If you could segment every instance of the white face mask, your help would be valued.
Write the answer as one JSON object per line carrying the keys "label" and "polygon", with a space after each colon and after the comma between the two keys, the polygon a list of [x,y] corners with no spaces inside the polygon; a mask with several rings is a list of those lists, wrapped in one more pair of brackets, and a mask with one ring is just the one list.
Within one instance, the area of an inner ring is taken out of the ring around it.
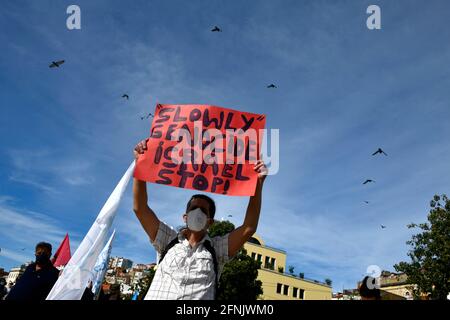
{"label": "white face mask", "polygon": [[192,210],[187,213],[187,228],[195,232],[198,232],[204,229],[206,225],[207,221],[207,215],[199,208]]}

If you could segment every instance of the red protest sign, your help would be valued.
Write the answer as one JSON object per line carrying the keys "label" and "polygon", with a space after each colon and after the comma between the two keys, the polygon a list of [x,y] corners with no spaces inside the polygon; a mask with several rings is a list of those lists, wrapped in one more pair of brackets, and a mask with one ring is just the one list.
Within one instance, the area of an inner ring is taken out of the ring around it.
{"label": "red protest sign", "polygon": [[241,196],[249,196],[254,194],[257,181],[257,173],[253,170],[254,164],[258,159],[261,141],[262,131],[265,125],[265,116],[208,105],[165,105],[157,104],[151,130],[151,135],[147,143],[148,150],[138,158],[134,175],[137,179],[149,182],[221,194]]}

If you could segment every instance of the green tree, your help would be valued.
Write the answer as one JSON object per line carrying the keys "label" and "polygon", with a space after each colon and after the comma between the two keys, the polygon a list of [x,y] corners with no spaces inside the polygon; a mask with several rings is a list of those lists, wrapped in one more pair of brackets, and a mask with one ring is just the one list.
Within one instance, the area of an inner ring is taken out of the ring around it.
{"label": "green tree", "polygon": [[[245,249],[241,249],[233,259],[225,265],[219,282],[219,286],[217,296],[217,300],[256,300],[259,295],[263,293],[261,281],[257,280],[258,273],[261,263],[248,256]],[[228,221],[217,221],[209,228],[209,237],[222,236],[234,230],[234,225]]]}
{"label": "green tree", "polygon": [[299,278],[304,279],[304,273],[302,272],[300,273],[299,274]]}
{"label": "green tree", "polygon": [[412,247],[408,254],[411,260],[410,262],[400,262],[394,266],[397,272],[404,272],[408,278],[408,283],[418,286],[413,289],[415,298],[429,294],[431,299],[445,300],[450,290],[450,201],[446,195],[439,196],[435,195],[433,199],[430,203],[431,208],[427,218],[429,222],[419,224],[411,223],[407,228],[419,228],[422,232],[415,235],[406,243]]}
{"label": "green tree", "polygon": [[332,286],[332,280],[328,278],[326,280],[325,278],[325,282],[328,286]]}
{"label": "green tree", "polygon": [[145,270],[145,274],[144,275],[133,289],[134,290],[138,290],[139,292],[137,300],[143,300],[151,284],[154,277],[156,270],[152,268],[151,269]]}
{"label": "green tree", "polygon": [[263,293],[261,280],[257,280],[259,267],[260,269],[261,262],[256,261],[247,255],[246,249],[241,249],[235,257],[235,258],[225,265],[220,280],[217,298],[220,300],[255,300]]}
{"label": "green tree", "polygon": [[210,237],[221,236],[222,236],[234,230],[235,228],[234,224],[228,221],[215,221],[210,227],[208,233]]}

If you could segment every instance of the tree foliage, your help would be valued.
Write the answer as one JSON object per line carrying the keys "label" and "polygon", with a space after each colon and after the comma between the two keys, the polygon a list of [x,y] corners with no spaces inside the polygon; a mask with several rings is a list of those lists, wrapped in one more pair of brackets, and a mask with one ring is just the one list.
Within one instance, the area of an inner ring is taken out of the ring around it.
{"label": "tree foliage", "polygon": [[155,274],[156,270],[152,268],[151,269],[145,270],[145,274],[144,275],[139,281],[135,287],[134,290],[138,290],[139,294],[137,299],[139,300],[143,300],[151,284]]}
{"label": "tree foliage", "polygon": [[208,233],[211,238],[217,236],[222,236],[234,230],[235,228],[234,224],[228,221],[215,221],[211,226],[209,229]]}
{"label": "tree foliage", "polygon": [[241,249],[234,259],[225,265],[220,280],[218,294],[217,296],[218,300],[255,300],[263,293],[261,280],[257,280],[258,272],[261,262],[256,261],[247,255],[246,249]]}
{"label": "tree foliage", "polygon": [[[263,293],[261,281],[257,280],[258,273],[261,263],[248,256],[246,250],[242,248],[233,259],[225,265],[219,282],[219,287],[217,295],[218,300],[255,300]],[[223,221],[219,222],[216,222],[210,227],[209,232],[210,237],[215,236],[222,236],[234,230],[234,225],[228,221]]]}
{"label": "tree foliage", "polygon": [[440,299],[445,300],[450,291],[450,201],[446,195],[439,196],[435,195],[433,199],[430,203],[431,208],[428,217],[428,222],[419,224],[411,223],[407,228],[419,228],[421,232],[412,236],[411,240],[406,243],[412,247],[407,256],[411,257],[411,262],[400,262],[393,267],[399,272],[404,272],[408,278],[408,283],[416,285],[413,292],[416,298],[422,295],[428,295],[432,299]]}

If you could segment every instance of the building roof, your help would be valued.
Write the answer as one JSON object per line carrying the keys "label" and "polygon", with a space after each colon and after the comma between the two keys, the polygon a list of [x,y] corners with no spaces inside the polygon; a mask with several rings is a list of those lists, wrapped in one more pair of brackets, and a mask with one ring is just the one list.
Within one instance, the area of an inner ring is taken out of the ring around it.
{"label": "building roof", "polygon": [[281,249],[276,248],[265,245],[264,241],[261,238],[261,237],[255,234],[245,243],[247,244],[259,246],[265,248],[282,253],[282,254],[286,254],[286,251]]}
{"label": "building roof", "polygon": [[299,281],[302,281],[317,285],[323,286],[329,288],[331,288],[331,286],[330,286],[325,283],[315,280],[305,278],[301,278],[297,276],[286,273],[282,273],[269,269],[264,268],[260,269],[262,270],[276,274],[280,276],[283,276],[295,279]]}

